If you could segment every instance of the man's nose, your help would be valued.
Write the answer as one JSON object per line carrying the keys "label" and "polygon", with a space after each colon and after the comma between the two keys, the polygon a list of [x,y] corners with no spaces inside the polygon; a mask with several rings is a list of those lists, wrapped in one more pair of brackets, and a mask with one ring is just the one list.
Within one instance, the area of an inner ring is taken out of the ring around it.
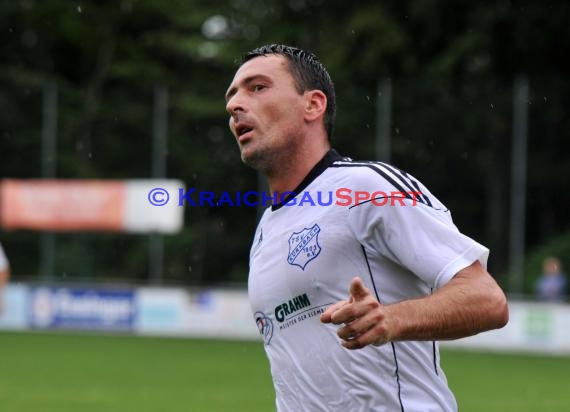
{"label": "man's nose", "polygon": [[226,109],[227,111],[230,115],[235,116],[236,113],[241,111],[245,111],[245,106],[243,100],[239,94],[239,92],[237,92],[229,98],[226,105]]}

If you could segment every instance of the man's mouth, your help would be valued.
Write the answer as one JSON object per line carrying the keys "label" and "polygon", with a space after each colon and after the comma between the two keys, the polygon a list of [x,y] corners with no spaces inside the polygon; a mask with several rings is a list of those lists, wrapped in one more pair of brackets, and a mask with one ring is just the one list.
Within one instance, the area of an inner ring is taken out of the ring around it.
{"label": "man's mouth", "polygon": [[235,128],[237,137],[240,139],[246,135],[253,130],[253,127],[246,125],[240,125]]}

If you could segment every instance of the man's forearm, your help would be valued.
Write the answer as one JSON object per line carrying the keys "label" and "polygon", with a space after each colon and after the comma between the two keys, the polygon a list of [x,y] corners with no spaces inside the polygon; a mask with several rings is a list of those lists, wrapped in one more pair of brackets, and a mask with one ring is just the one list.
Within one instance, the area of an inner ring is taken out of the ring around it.
{"label": "man's forearm", "polygon": [[391,325],[390,340],[436,340],[455,339],[473,335],[487,330],[499,328],[505,325],[508,320],[508,309],[505,295],[493,279],[477,261],[473,264],[461,271],[449,282],[431,295],[423,298],[409,300],[385,306],[386,316]]}

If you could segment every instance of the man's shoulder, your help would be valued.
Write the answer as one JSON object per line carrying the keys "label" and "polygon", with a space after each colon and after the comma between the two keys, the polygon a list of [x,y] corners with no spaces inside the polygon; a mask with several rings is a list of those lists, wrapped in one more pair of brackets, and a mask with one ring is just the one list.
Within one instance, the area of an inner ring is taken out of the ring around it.
{"label": "man's shoulder", "polygon": [[398,168],[388,163],[378,161],[366,160],[356,160],[348,157],[344,157],[333,162],[329,167],[331,175],[335,176],[339,179],[352,184],[358,187],[376,186],[380,185],[382,186],[387,185],[393,188],[408,175]]}
{"label": "man's shoulder", "polygon": [[394,196],[395,192],[399,196],[417,201],[438,211],[449,212],[443,203],[438,200],[424,184],[413,175],[398,167],[386,162],[365,160],[354,160],[350,158],[343,158],[333,162],[330,166],[332,180],[339,183],[344,188],[348,188],[354,191],[364,191],[368,192],[375,197],[382,192],[389,196]]}

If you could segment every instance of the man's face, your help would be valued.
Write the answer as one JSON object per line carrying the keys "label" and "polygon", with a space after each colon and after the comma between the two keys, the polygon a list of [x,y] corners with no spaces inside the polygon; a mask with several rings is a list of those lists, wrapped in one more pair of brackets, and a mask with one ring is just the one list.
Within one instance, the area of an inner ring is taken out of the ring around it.
{"label": "man's face", "polygon": [[230,115],[229,126],[236,139],[241,152],[242,160],[247,164],[261,171],[270,171],[278,166],[279,159],[292,151],[296,143],[302,136],[302,128],[304,123],[303,112],[305,105],[305,100],[295,87],[294,79],[289,72],[286,58],[280,55],[257,56],[242,65],[235,74],[226,94],[226,109]]}

